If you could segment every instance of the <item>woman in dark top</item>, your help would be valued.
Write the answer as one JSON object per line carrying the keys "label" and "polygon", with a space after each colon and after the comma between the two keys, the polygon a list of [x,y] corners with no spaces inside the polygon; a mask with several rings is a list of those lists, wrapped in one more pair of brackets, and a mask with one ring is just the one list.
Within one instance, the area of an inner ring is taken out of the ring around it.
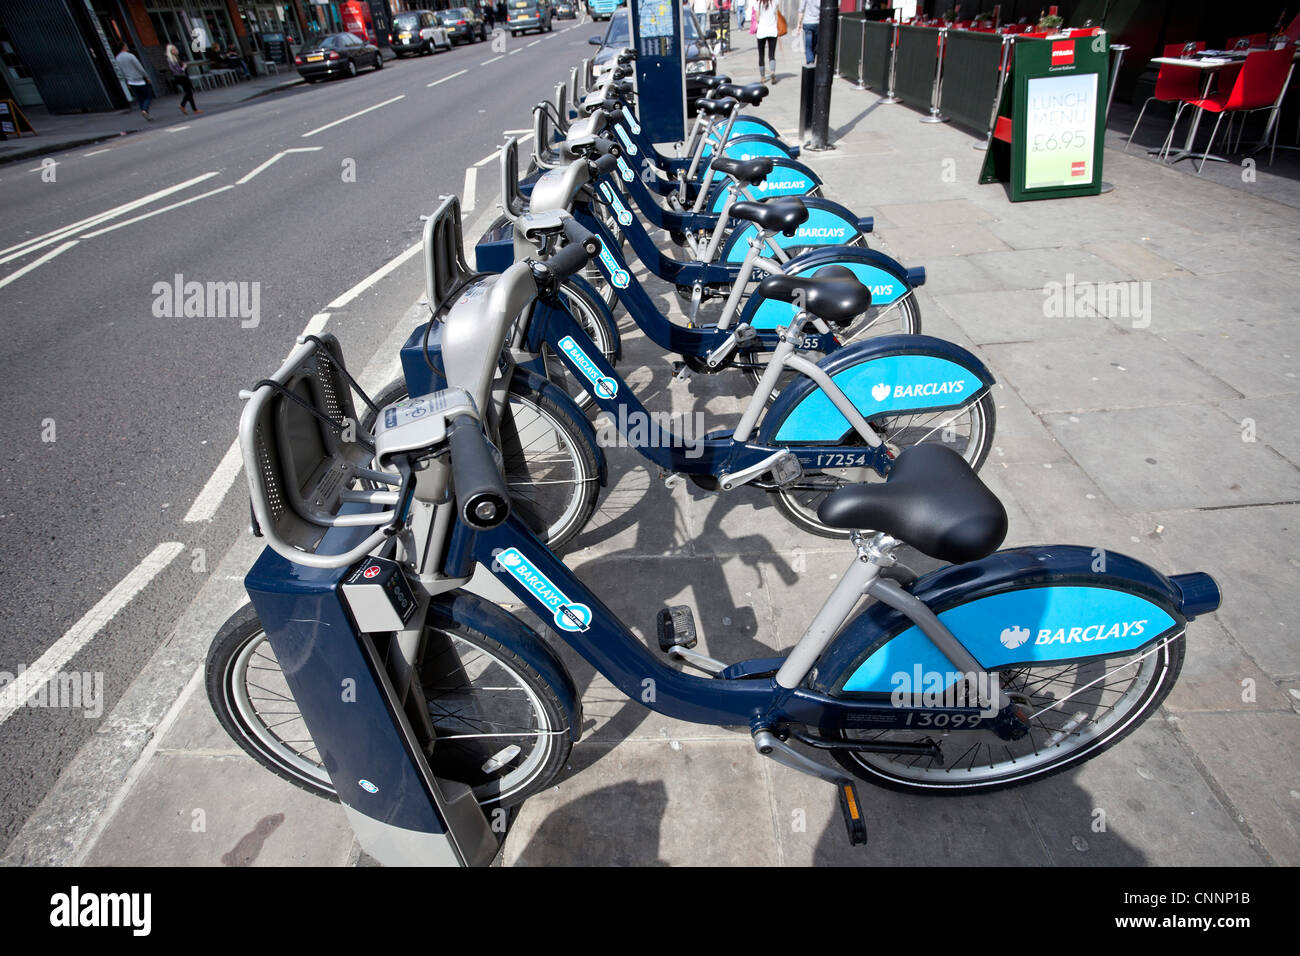
{"label": "woman in dark top", "polygon": [[192,82],[186,71],[185,64],[180,60],[178,48],[174,45],[169,44],[166,49],[167,64],[175,82],[183,94],[180,106],[181,113],[186,113],[187,101],[195,114],[201,113],[194,100],[194,90]]}

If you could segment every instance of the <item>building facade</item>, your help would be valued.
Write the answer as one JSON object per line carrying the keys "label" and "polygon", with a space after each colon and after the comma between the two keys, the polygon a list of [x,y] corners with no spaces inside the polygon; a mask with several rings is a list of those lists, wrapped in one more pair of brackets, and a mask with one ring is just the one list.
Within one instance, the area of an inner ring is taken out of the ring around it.
{"label": "building facade", "polygon": [[[4,0],[0,5],[0,98],[13,98],[22,108],[43,108],[53,113],[97,111],[125,108],[131,102],[111,58],[122,40],[155,75],[154,88],[165,93],[165,49],[174,43],[188,59],[200,59],[213,43],[239,50],[249,64],[258,65],[265,59],[268,38],[282,38],[295,48],[314,35],[344,30],[339,0],[283,0],[279,2],[228,0]],[[382,10],[392,5],[390,0],[371,0]]]}

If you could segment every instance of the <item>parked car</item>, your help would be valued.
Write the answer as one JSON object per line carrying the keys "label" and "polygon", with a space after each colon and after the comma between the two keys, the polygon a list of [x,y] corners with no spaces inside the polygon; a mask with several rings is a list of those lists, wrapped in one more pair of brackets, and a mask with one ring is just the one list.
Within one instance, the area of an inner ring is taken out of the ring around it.
{"label": "parked car", "polygon": [[576,19],[577,13],[576,3],[569,0],[561,0],[555,5],[554,14],[554,19]]}
{"label": "parked car", "polygon": [[439,22],[436,14],[429,10],[416,10],[396,14],[392,21],[392,30],[389,40],[391,48],[399,58],[409,54],[429,54],[439,50],[451,49],[451,43],[447,31]]}
{"label": "parked car", "polygon": [[351,33],[334,33],[313,40],[294,57],[298,73],[309,83],[331,76],[355,76],[361,67],[372,67],[377,70],[383,67],[382,53],[375,45],[364,42]]}
{"label": "parked car", "polygon": [[[713,30],[702,31],[692,11],[688,8],[683,8],[686,49],[685,63],[687,76],[698,76],[715,75],[716,65],[710,41],[713,37]],[[598,67],[608,62],[624,49],[632,46],[628,10],[624,6],[614,11],[605,35],[592,36],[588,42],[601,47],[592,60]]]}
{"label": "parked car", "polygon": [[507,25],[514,37],[521,33],[535,30],[540,33],[552,31],[552,11],[546,0],[507,0]]}
{"label": "parked car", "polygon": [[475,7],[455,7],[441,12],[439,16],[442,24],[446,30],[450,41],[453,45],[463,42],[470,43],[487,39],[487,25]]}

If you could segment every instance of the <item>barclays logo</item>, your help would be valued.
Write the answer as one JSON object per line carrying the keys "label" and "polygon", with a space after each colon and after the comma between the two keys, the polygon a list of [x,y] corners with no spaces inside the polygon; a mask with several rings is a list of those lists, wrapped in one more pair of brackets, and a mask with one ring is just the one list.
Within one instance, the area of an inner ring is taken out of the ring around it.
{"label": "barclays logo", "polygon": [[503,570],[523,585],[533,597],[551,611],[555,625],[562,630],[569,632],[579,632],[588,630],[592,619],[592,611],[586,604],[572,603],[562,590],[555,585],[544,573],[539,570],[514,546],[498,553],[492,567],[494,571]]}
{"label": "barclays logo", "polygon": [[603,248],[597,259],[605,268],[614,287],[620,289],[625,288],[629,285],[630,279],[629,273],[620,267],[608,248]]}
{"label": "barclays logo", "polygon": [[566,336],[558,342],[559,349],[572,361],[579,371],[591,384],[597,396],[608,399],[613,398],[618,392],[618,381],[604,375],[591,359],[571,336]]}

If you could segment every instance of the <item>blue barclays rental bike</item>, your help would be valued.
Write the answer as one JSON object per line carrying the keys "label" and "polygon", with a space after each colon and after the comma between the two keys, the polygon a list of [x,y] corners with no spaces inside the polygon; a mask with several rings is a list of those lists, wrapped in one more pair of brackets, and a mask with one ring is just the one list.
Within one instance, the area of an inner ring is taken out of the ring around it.
{"label": "blue barclays rental bike", "polygon": [[[268,545],[244,579],[251,603],[228,621],[211,645],[206,676],[209,698],[221,723],[247,752],[283,778],[341,803],[364,851],[385,864],[485,865],[496,856],[515,805],[560,779],[583,724],[581,698],[564,664],[545,640],[520,618],[464,589],[476,573],[487,576],[629,698],[673,719],[747,729],[758,753],[835,786],[850,843],[866,842],[866,808],[857,780],[921,794],[979,793],[1024,784],[1076,766],[1119,742],[1153,713],[1172,688],[1184,658],[1186,622],[1219,607],[1219,589],[1204,572],[1167,576],[1133,559],[1076,545],[998,549],[1007,528],[1006,512],[958,454],[938,443],[905,449],[884,483],[843,486],[819,505],[820,520],[851,532],[846,568],[789,653],[726,663],[696,651],[698,632],[689,607],[665,607],[656,612],[656,639],[648,646],[513,513],[488,415],[502,376],[500,348],[520,314],[587,263],[594,244],[579,240],[467,288],[454,304],[459,324],[479,331],[442,341],[446,380],[437,390],[379,408],[373,435],[357,428],[352,382],[332,336],[305,337],[276,372],[249,391],[239,430],[256,528]],[[949,565],[912,581],[887,574],[903,542]]]}
{"label": "blue barclays rental bike", "polygon": [[[791,197],[733,205],[730,215],[757,228],[738,267],[681,262],[661,255],[631,212],[621,203],[609,177],[618,158],[598,137],[565,140],[565,151],[575,158],[533,180],[526,203],[517,176],[517,147],[512,139],[501,150],[503,216],[476,245],[476,263],[480,270],[501,271],[515,260],[514,210],[569,212],[601,238],[604,247],[590,278],[602,283],[652,341],[669,351],[681,354],[685,369],[704,373],[737,366],[757,385],[777,340],[777,330],[790,324],[798,310],[790,303],[756,293],[745,296],[753,281],[772,274],[803,279],[830,265],[843,266],[872,291],[870,305],[843,328],[834,330],[818,317],[794,344],[805,355],[828,355],[866,335],[919,334],[922,326],[914,288],[924,281],[924,269],[907,269],[881,253],[866,248],[834,246],[812,249],[784,262],[762,255],[774,237],[795,233],[807,219],[806,199]],[[655,307],[621,254],[620,243],[608,226],[612,218],[641,260],[689,298],[688,329],[671,322]],[[582,285],[571,298],[587,312],[586,326],[614,325],[604,296],[597,302]],[[711,296],[723,297],[721,311],[714,324],[700,325],[700,306]],[[608,331],[596,340],[609,358]],[[774,396],[792,380],[781,380]]]}
{"label": "blue barclays rental bike", "polygon": [[[677,244],[686,246],[695,257],[711,263],[721,250],[722,261],[737,263],[746,243],[730,235],[729,208],[736,200],[796,195],[806,198],[811,218],[790,241],[770,249],[780,259],[785,248],[830,245],[866,245],[866,234],[872,230],[872,217],[860,217],[822,195],[822,180],[810,169],[794,160],[783,143],[767,135],[730,136],[730,124],[737,120],[738,101],[733,97],[699,100],[700,121],[708,114],[728,114],[720,149],[703,135],[688,168],[663,158],[643,134],[627,96],[616,91],[626,89],[626,80],[614,85],[614,97],[607,88],[588,95],[580,107],[584,118],[552,128],[550,121],[563,112],[564,86],[557,88],[557,106],[544,102],[534,108],[534,161],[542,170],[562,163],[567,156],[562,148],[550,148],[565,140],[600,133],[605,129],[625,155],[619,162],[620,187],[652,225],[667,230]],[[744,89],[759,97],[767,88],[754,84]],[[706,167],[697,187],[695,178],[701,157]],[[678,178],[675,187],[669,175],[674,169]],[[741,222],[738,230],[743,236],[747,225]],[[724,85],[716,88],[736,90]]]}
{"label": "blue barclays rental bike", "polygon": [[[711,371],[728,366],[740,352],[771,348],[745,412],[735,430],[686,437],[668,430],[643,405],[578,319],[567,290],[541,297],[520,313],[504,348],[502,392],[515,415],[540,381],[562,386],[577,406],[605,410],[627,441],[669,476],[685,475],[705,489],[729,491],[748,483],[774,495],[780,511],[797,526],[821,536],[844,537],[846,532],[818,520],[818,506],[827,494],[845,483],[887,476],[901,449],[925,442],[945,442],[976,469],[986,459],[996,426],[991,374],[975,356],[951,343],[921,335],[885,335],[842,347],[815,363],[800,353],[819,337],[812,324],[839,329],[854,321],[868,306],[872,294],[843,266],[827,265],[808,277],[775,275],[759,285],[759,298],[784,303],[794,314],[763,343],[745,324],[732,331],[678,326],[661,315],[639,285],[629,283],[619,292],[640,326],[662,347],[696,359]],[[594,509],[598,475],[604,474],[604,457],[583,416],[561,428],[517,428],[502,415],[510,487],[535,530],[556,550],[578,532]],[[449,342],[473,337],[476,348],[491,346],[482,330],[465,318],[464,297],[491,287],[498,276],[469,273],[461,258],[458,204],[449,198],[426,225],[433,271],[429,297],[437,306],[430,324],[413,332],[402,350],[403,378],[384,389],[375,402],[381,405],[436,389],[447,377]],[[595,235],[559,209],[515,217],[516,253],[520,258],[568,238],[600,249],[599,260],[609,255]],[[557,400],[548,411],[556,419],[574,414]]]}

